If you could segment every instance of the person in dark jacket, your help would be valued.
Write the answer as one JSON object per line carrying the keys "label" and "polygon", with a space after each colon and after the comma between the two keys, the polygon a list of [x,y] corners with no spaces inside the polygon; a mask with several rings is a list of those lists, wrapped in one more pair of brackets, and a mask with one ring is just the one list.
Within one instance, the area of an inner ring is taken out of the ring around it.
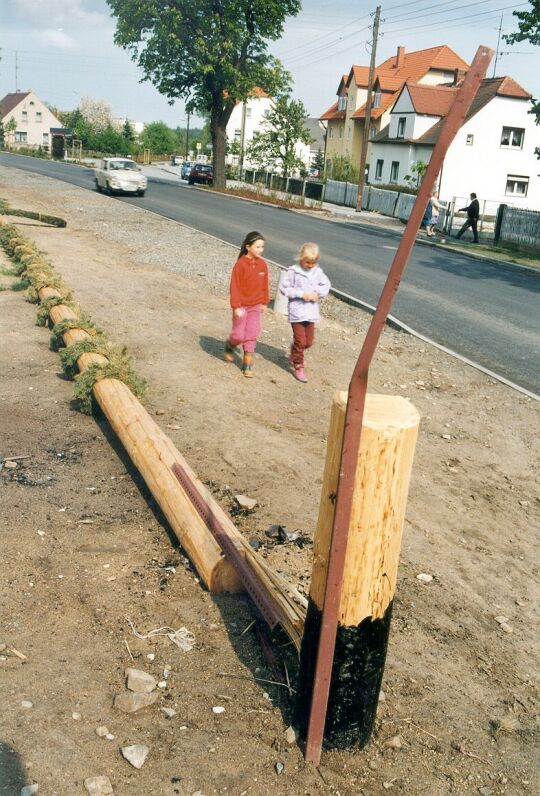
{"label": "person in dark jacket", "polygon": [[461,238],[462,234],[470,227],[472,230],[474,238],[474,243],[478,243],[478,237],[477,226],[479,218],[479,202],[476,193],[472,192],[470,195],[471,203],[466,207],[460,208],[460,212],[464,210],[467,214],[467,218],[463,225],[457,234],[457,239]]}

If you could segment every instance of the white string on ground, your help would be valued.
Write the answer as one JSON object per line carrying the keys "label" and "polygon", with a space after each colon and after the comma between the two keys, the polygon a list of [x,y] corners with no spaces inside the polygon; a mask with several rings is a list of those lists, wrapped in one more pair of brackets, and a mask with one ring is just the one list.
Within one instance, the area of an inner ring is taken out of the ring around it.
{"label": "white string on ground", "polygon": [[125,617],[132,631],[133,635],[140,639],[145,640],[162,635],[167,636],[180,650],[187,652],[191,650],[195,643],[195,635],[185,627],[181,627],[176,630],[167,626],[151,630],[146,634],[142,634],[138,632],[134,624],[129,617]]}

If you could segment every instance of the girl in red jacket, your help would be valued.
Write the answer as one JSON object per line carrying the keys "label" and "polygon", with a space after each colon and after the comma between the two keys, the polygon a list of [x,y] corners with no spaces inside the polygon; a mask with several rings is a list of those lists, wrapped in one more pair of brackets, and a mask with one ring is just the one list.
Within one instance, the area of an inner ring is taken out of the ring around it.
{"label": "girl in red jacket", "polygon": [[254,231],[247,234],[242,244],[239,257],[232,270],[230,286],[230,302],[232,310],[232,329],[225,345],[225,361],[234,362],[234,348],[241,344],[243,348],[243,375],[248,378],[253,377],[252,362],[257,340],[261,327],[261,315],[269,301],[269,280],[267,263],[262,257],[266,239],[259,233]]}

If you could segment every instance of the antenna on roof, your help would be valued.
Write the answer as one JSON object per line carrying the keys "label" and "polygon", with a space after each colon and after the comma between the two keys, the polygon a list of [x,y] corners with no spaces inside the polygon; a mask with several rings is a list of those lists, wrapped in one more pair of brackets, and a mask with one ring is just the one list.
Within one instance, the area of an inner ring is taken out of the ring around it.
{"label": "antenna on roof", "polygon": [[497,64],[500,53],[499,50],[501,35],[503,19],[503,13],[501,13],[500,25],[498,31],[498,38],[495,56],[493,75],[492,77],[495,78],[496,76]]}

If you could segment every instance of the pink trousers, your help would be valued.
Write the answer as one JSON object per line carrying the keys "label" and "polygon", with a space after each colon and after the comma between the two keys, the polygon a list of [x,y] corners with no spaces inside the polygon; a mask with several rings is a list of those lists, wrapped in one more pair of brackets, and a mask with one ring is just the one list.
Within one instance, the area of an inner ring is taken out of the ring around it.
{"label": "pink trousers", "polygon": [[227,342],[233,347],[242,345],[245,353],[254,353],[261,326],[261,319],[262,305],[258,304],[250,307],[241,307],[244,311],[241,317],[236,316],[233,310],[232,328]]}

